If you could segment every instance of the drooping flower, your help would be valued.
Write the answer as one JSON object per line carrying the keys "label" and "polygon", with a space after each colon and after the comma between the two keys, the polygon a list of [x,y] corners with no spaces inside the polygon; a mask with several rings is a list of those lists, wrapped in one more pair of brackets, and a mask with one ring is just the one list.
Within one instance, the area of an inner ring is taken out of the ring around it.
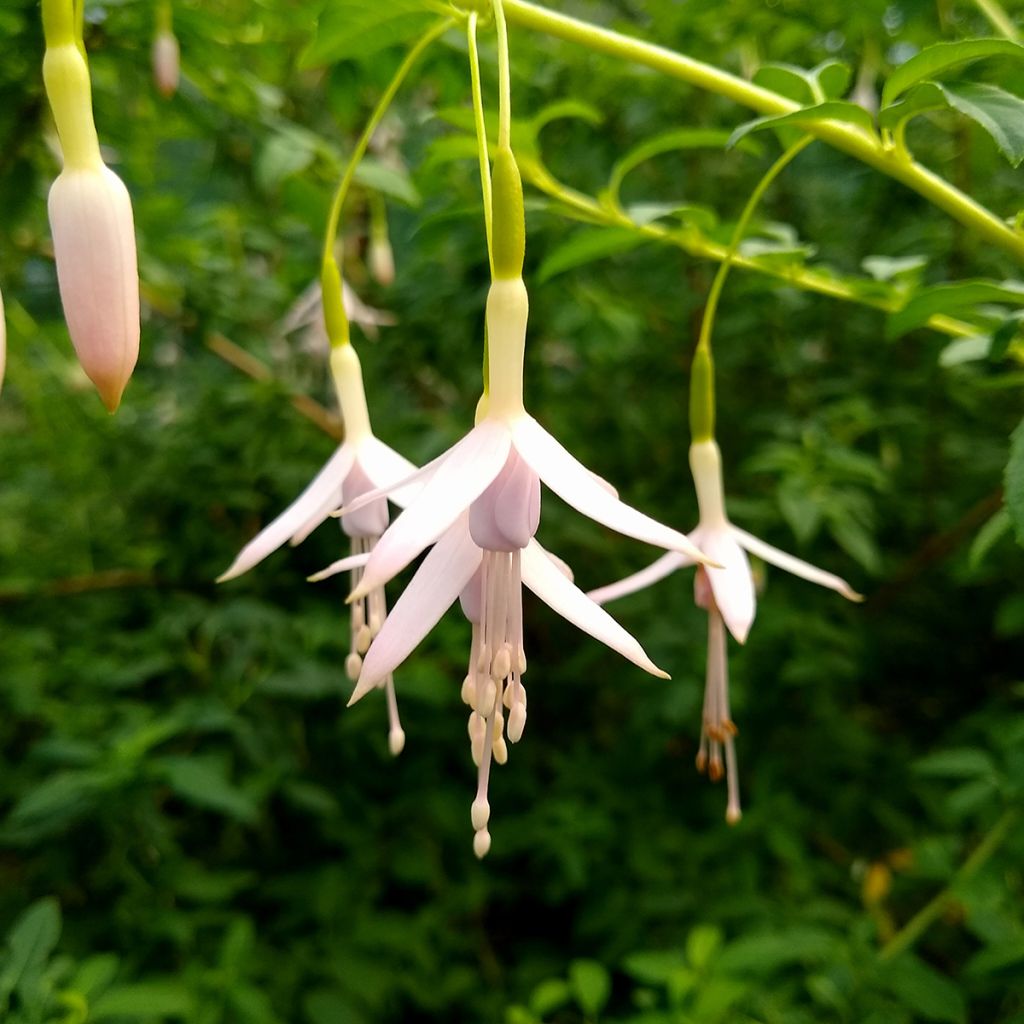
{"label": "drooping flower", "polygon": [[50,190],[48,204],[60,294],[71,339],[81,363],[109,410],[114,412],[137,360],[139,348],[139,284],[132,208],[128,192],[120,178],[103,163],[93,120],[88,67],[76,41],[71,6],[47,1],[43,9],[47,43],[44,65],[44,80],[64,156],[64,166]]}
{"label": "drooping flower", "polygon": [[[755,615],[756,601],[754,583],[747,552],[792,574],[835,591],[851,600],[862,600],[843,579],[781,551],[733,525],[726,514],[720,450],[713,437],[706,437],[691,444],[689,458],[699,506],[699,521],[689,538],[722,568],[707,570],[698,565],[695,583],[695,602],[708,613],[708,657],[700,743],[696,767],[715,781],[726,775],[728,793],[726,819],[733,824],[741,815],[734,739],[738,731],[730,715],[725,629],[741,644],[745,643]],[[669,552],[645,569],[622,580],[590,592],[588,597],[603,604],[648,587],[680,568],[694,564],[693,559],[681,552]]]}
{"label": "drooping flower", "polygon": [[[370,423],[359,360],[353,346],[347,344],[331,349],[330,365],[345,426],[345,439],[299,497],[242,549],[230,567],[217,579],[220,583],[240,576],[287,542],[297,546],[342,503],[353,503],[376,488],[384,488],[397,504],[404,505],[415,488],[394,486],[417,471],[414,465],[374,436]],[[386,497],[372,499],[341,524],[351,543],[351,555],[332,565],[332,571],[353,571],[355,585],[361,582],[363,565],[390,521]],[[353,681],[359,677],[364,654],[383,625],[387,614],[383,585],[370,586],[352,606],[350,651],[346,659],[346,672]],[[391,677],[389,673],[379,681],[386,691],[390,719],[389,744],[394,755],[400,752],[404,744]]]}
{"label": "drooping flower", "polygon": [[[485,720],[478,794],[473,806],[474,848],[480,857],[489,849],[487,786],[489,755],[499,741],[506,698],[510,712],[510,740],[518,739],[525,721],[525,698],[520,676],[525,667],[522,636],[521,589],[523,582],[560,613],[654,675],[663,675],[633,638],[583,595],[533,542],[540,518],[541,482],[586,516],[626,535],[706,561],[705,557],[686,536],[623,503],[614,492],[579,462],[526,411],[523,402],[523,365],[529,300],[521,277],[524,241],[521,182],[510,149],[496,154],[493,187],[494,276],[486,306],[489,392],[473,431],[404,484],[422,483],[422,489],[382,537],[369,558],[350,600],[361,600],[372,588],[384,585],[430,545],[434,546],[367,653],[352,700],[358,700],[405,659],[461,593],[477,626],[474,658],[471,667],[474,713]],[[385,487],[340,510],[345,517],[388,493]]]}

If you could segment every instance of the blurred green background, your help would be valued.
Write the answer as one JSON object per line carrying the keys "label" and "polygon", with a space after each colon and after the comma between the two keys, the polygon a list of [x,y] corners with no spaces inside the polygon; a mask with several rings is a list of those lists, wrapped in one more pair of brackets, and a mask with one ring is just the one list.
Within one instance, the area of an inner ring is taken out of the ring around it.
{"label": "blurred green background", "polygon": [[[0,281],[8,310],[9,364],[0,407],[0,928],[0,1018],[13,1024],[154,1021],[223,1024],[714,1022],[1024,1022],[1024,838],[1016,812],[1024,786],[1024,555],[997,513],[1010,436],[1021,415],[1019,364],[1001,356],[966,361],[928,329],[887,340],[884,314],[739,270],[729,279],[716,331],[720,432],[732,515],[742,527],[846,577],[868,598],[862,607],[770,570],[749,644],[730,651],[745,818],[726,827],[723,790],[695,774],[706,630],[685,572],[612,608],[674,679],[652,680],[526,598],[530,725],[491,784],[493,852],[481,863],[472,856],[469,808],[475,785],[460,694],[469,627],[453,610],[396,676],[408,746],[390,759],[381,699],[345,710],[348,630],[341,579],[311,587],[304,577],[343,553],[336,523],[227,586],[212,583],[240,547],[305,485],[335,443],[291,403],[300,394],[333,407],[324,354],[314,334],[282,323],[314,277],[329,194],[365,120],[401,57],[401,48],[374,49],[325,68],[300,68],[321,3],[175,2],[184,76],[177,96],[164,102],[151,84],[152,4],[88,0],[86,31],[99,136],[134,197],[144,298],[142,356],[119,413],[109,418],[75,361],[61,315],[44,202],[58,167],[39,69],[43,50],[36,3],[6,0],[0,15]],[[475,159],[456,143],[470,101],[464,36],[454,30],[428,52],[386,119],[345,216],[345,276],[363,299],[397,321],[357,340],[377,435],[420,463],[466,431],[477,399],[487,265]],[[567,246],[581,229],[528,186],[527,280],[532,302],[526,397],[535,415],[630,502],[683,529],[696,522],[686,457],[687,368],[714,265],[651,243],[585,262]],[[565,2],[563,8],[747,75],[762,62],[847,61],[865,85],[928,43],[992,31],[970,2]],[[816,143],[772,187],[751,231],[786,266],[804,262],[863,277],[868,256],[903,288],[963,277],[1019,278],[1021,268],[892,180]],[[586,101],[604,120],[553,119],[536,142],[553,175],[594,195],[625,151],[670,127],[733,128],[751,114],[675,81],[512,27],[514,107],[524,120],[567,98]],[[779,148],[768,133],[755,150],[692,149],[652,158],[626,179],[624,201],[685,207],[720,242]],[[1007,217],[1020,206],[1021,178],[974,125],[941,114],[911,127],[911,143],[926,162]],[[540,540],[567,560],[586,589],[642,567],[653,555],[546,498]],[[384,288],[365,269],[373,197],[384,199],[398,276]],[[932,924],[898,957],[878,953],[932,898],[947,892]],[[255,381],[209,348],[222,335],[271,371]],[[974,77],[1024,93],[1020,64],[981,64]],[[486,100],[496,101],[494,32],[480,30]]]}

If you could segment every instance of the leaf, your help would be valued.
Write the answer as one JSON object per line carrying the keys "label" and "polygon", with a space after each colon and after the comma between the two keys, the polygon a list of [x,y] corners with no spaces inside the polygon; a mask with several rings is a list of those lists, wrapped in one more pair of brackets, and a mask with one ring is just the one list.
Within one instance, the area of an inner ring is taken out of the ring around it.
{"label": "leaf", "polygon": [[361,185],[374,191],[382,193],[413,207],[420,206],[421,198],[409,175],[402,169],[389,165],[370,157],[361,161],[354,174],[354,180]]}
{"label": "leaf", "polygon": [[686,969],[686,958],[681,950],[665,950],[663,951],[642,951],[630,955],[623,961],[623,967],[627,974],[642,983],[650,985],[666,985],[673,974]]}
{"label": "leaf", "polygon": [[749,935],[726,946],[718,958],[715,968],[727,973],[746,973],[770,975],[786,964],[828,962],[835,945],[835,936],[825,930],[811,927],[793,927],[760,934]]}
{"label": "leaf", "polygon": [[895,339],[926,323],[930,317],[938,313],[955,313],[975,307],[980,303],[1010,303],[1024,306],[1024,284],[1012,281],[1000,282],[979,279],[931,286],[917,291],[902,308],[888,316],[885,335],[890,339]]}
{"label": "leaf", "polygon": [[959,988],[954,982],[912,955],[906,954],[887,965],[882,975],[882,983],[902,1004],[927,1020],[961,1024],[966,1020],[966,1007],[964,997]]}
{"label": "leaf", "polygon": [[1007,940],[991,945],[980,951],[969,960],[965,967],[965,973],[976,976],[994,973],[1024,961],[1024,936],[1015,936]]}
{"label": "leaf", "polygon": [[53,897],[47,897],[29,906],[16,920],[8,933],[6,942],[8,953],[0,973],[0,1010],[4,1006],[10,994],[16,989],[20,992],[33,988],[58,941],[61,929],[61,918],[59,905]]}
{"label": "leaf", "polygon": [[424,29],[433,16],[419,0],[388,0],[384,3],[367,4],[362,0],[332,0],[320,15],[314,39],[300,57],[299,67],[307,69],[354,58],[365,59],[388,47],[411,40]]}
{"label": "leaf", "polygon": [[108,990],[99,997],[91,1008],[90,1021],[98,1021],[119,1017],[131,1017],[147,1019],[169,1017],[184,1018],[190,1016],[192,1009],[192,1000],[188,989],[179,981],[168,979],[147,981],[117,986]]}
{"label": "leaf", "polygon": [[991,550],[1012,528],[1012,523],[1008,509],[1004,505],[980,528],[971,545],[968,555],[968,563],[972,569],[977,569]]}
{"label": "leaf", "polygon": [[569,981],[576,1002],[588,1017],[597,1018],[607,1003],[611,988],[611,982],[607,969],[601,964],[593,960],[579,959],[571,962],[569,969]]}
{"label": "leaf", "polygon": [[996,766],[990,755],[984,750],[973,748],[956,748],[937,752],[915,761],[913,771],[920,775],[944,778],[972,778],[980,775],[995,774]]}
{"label": "leaf", "polygon": [[[724,130],[687,128],[667,131],[648,139],[631,149],[613,165],[605,193],[617,204],[622,183],[626,175],[641,164],[657,156],[670,152],[702,148],[725,149],[731,134]],[[754,140],[747,140],[745,148],[750,152],[756,152],[759,148]]]}
{"label": "leaf", "polygon": [[938,361],[940,366],[949,368],[971,362],[987,359],[992,347],[992,336],[986,334],[957,338],[944,347],[939,355]]}
{"label": "leaf", "polygon": [[1006,506],[1013,524],[1018,542],[1024,547],[1024,419],[1013,432],[1010,439],[1010,454],[1004,473],[1004,485]]}
{"label": "leaf", "polygon": [[835,60],[828,60],[810,70],[786,63],[775,63],[763,65],[754,73],[753,82],[802,104],[835,99],[842,95],[849,86],[851,75],[850,66]]}
{"label": "leaf", "polygon": [[752,132],[765,129],[808,124],[823,121],[839,121],[854,126],[874,136],[874,122],[870,113],[859,105],[845,101],[831,100],[784,114],[766,116],[754,119],[739,126],[731,134],[727,143],[727,148],[731,148]]}
{"label": "leaf", "polygon": [[257,183],[263,191],[268,192],[272,190],[288,177],[304,170],[312,163],[316,155],[315,148],[300,136],[289,133],[282,133],[272,137],[261,150],[254,167],[254,176]]}
{"label": "leaf", "polygon": [[57,773],[23,795],[10,813],[9,821],[12,826],[45,825],[57,828],[89,812],[105,785],[106,777],[99,772],[88,770],[70,770]]}
{"label": "leaf", "polygon": [[698,970],[704,969],[708,964],[721,945],[723,937],[720,929],[712,925],[699,925],[691,930],[686,941],[686,953],[687,959],[691,966]]}
{"label": "leaf", "polygon": [[881,282],[900,281],[907,281],[911,283],[916,283],[927,264],[927,257],[922,255],[915,255],[903,257],[891,257],[879,255],[865,257],[861,263],[862,268],[876,280]]}
{"label": "leaf", "polygon": [[217,811],[246,824],[252,824],[258,817],[258,809],[252,798],[228,780],[221,765],[211,760],[192,757],[166,757],[157,762],[158,771],[165,776],[171,789],[185,801],[202,808]]}
{"label": "leaf", "polygon": [[538,271],[538,280],[544,282],[565,271],[615,254],[626,252],[642,244],[646,240],[634,230],[627,228],[597,228],[578,231],[566,242],[558,246],[546,256]]}
{"label": "leaf", "polygon": [[529,1002],[530,1010],[538,1017],[543,1018],[568,1003],[572,996],[569,984],[561,979],[547,979],[536,986],[531,995]]}
{"label": "leaf", "polygon": [[1002,39],[977,39],[954,42],[941,42],[925,48],[894,70],[884,85],[881,98],[881,107],[889,107],[897,97],[918,83],[958,67],[962,67],[983,58],[993,56],[1007,56],[1019,59],[1024,58],[1024,46]]}
{"label": "leaf", "polygon": [[915,87],[902,102],[888,108],[880,115],[880,125],[893,131],[913,117],[928,110],[941,109],[954,110],[972,119],[992,137],[1003,156],[1015,167],[1024,161],[1024,99],[993,85],[982,83],[949,83],[925,82]]}

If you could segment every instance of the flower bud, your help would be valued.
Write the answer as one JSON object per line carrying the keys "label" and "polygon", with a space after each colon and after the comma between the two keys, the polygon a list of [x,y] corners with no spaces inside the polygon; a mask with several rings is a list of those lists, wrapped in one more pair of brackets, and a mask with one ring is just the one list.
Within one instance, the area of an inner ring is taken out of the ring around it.
{"label": "flower bud", "polygon": [[381,286],[388,287],[393,283],[395,276],[395,268],[393,251],[389,240],[386,234],[378,235],[374,234],[371,238],[369,248],[369,260],[370,270],[374,278]]}
{"label": "flower bud", "polygon": [[152,59],[154,79],[158,91],[165,98],[171,98],[177,91],[180,73],[180,53],[178,40],[170,29],[160,29],[155,35],[152,48]]}
{"label": "flower bud", "polygon": [[60,293],[70,336],[80,361],[110,412],[115,411],[136,363],[139,349],[139,288],[132,208],[127,189],[115,173],[101,164],[97,167],[65,167],[50,189],[48,204]]}

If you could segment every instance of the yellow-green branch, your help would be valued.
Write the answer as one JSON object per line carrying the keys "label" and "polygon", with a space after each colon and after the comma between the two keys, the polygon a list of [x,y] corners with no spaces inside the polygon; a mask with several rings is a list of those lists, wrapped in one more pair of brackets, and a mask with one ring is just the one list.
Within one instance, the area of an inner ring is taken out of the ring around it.
{"label": "yellow-green branch", "polygon": [[[677,79],[726,97],[761,114],[771,115],[787,113],[799,109],[799,105],[785,97],[713,66],[661,46],[626,36],[550,10],[527,0],[503,0],[505,14],[509,23],[556,37],[614,57],[638,63]],[[885,146],[883,142],[854,127],[834,121],[807,122],[803,127],[807,132],[904,184],[985,239],[1024,261],[1024,236],[989,210],[900,151]]]}

